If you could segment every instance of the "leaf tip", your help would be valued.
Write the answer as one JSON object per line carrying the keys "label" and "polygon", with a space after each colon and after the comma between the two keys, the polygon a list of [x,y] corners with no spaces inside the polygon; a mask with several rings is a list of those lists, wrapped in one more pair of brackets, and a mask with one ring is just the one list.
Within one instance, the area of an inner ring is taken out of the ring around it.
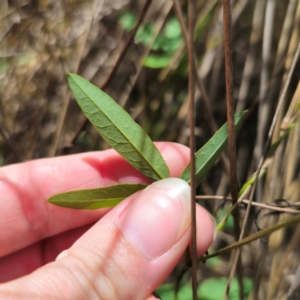
{"label": "leaf tip", "polygon": [[55,200],[55,196],[51,196],[51,197],[47,199],[47,202],[52,204],[57,205]]}
{"label": "leaf tip", "polygon": [[[68,73],[67,74],[68,80],[74,80],[74,76],[75,78],[76,74],[70,72]],[[78,76],[78,75],[77,74],[77,76]]]}

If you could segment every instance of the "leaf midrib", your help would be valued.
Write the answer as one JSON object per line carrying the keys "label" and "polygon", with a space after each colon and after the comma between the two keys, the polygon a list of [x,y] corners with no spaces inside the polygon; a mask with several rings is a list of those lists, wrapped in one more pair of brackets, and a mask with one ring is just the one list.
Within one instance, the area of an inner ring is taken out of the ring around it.
{"label": "leaf midrib", "polygon": [[[80,89],[92,102],[95,106],[103,112],[110,121],[119,131],[123,136],[126,140],[127,139],[139,155],[142,156],[147,163],[156,174],[162,179],[164,178],[164,176],[154,168],[153,168],[151,163],[135,145],[134,143],[131,143],[130,139],[124,134],[122,130],[120,130],[119,126],[116,125],[115,122],[112,121],[110,117],[106,115],[103,111],[92,99],[77,82],[71,77],[76,84]],[[127,113],[126,111],[123,112]],[[141,130],[143,130],[142,127]],[[155,144],[154,146],[156,147]]]}
{"label": "leaf midrib", "polygon": [[[218,146],[216,151],[212,152],[212,153],[202,164],[199,169],[196,169],[196,172],[195,177],[198,171],[199,170],[205,167],[207,167],[206,165],[209,160],[221,149],[222,149],[224,141],[223,139],[222,143],[218,144],[220,145]],[[191,178],[190,180],[189,178],[188,183],[190,183]],[[225,139],[226,140],[228,137],[225,138]],[[205,148],[205,145],[204,146]]]}

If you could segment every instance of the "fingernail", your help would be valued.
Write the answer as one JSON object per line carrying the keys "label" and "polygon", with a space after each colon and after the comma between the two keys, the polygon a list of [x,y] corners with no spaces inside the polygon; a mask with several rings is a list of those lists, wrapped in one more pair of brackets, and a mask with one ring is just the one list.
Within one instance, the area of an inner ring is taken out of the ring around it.
{"label": "fingernail", "polygon": [[216,238],[217,234],[217,224],[215,219],[212,214],[209,213],[209,215],[212,221],[214,229],[213,242]]}
{"label": "fingernail", "polygon": [[183,180],[176,178],[168,178],[156,182],[146,188],[122,214],[117,221],[117,225],[123,233],[128,242],[147,258],[151,259],[159,257],[171,248],[180,238],[190,224],[190,186]]}

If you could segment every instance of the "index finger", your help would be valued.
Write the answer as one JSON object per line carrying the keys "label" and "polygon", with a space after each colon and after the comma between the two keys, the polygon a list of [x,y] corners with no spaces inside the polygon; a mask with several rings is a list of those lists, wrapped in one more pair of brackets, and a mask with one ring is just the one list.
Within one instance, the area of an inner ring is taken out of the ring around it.
{"label": "index finger", "polygon": [[[85,225],[97,220],[106,213],[108,209],[101,209],[93,211],[83,211],[60,208],[46,202],[49,197],[55,194],[73,190],[101,187],[121,183],[150,183],[151,181],[135,169],[118,154],[113,149],[100,152],[92,152],[61,157],[42,159],[3,167],[0,171],[0,234],[0,256],[6,255],[29,245],[44,238],[81,226]],[[183,145],[172,143],[156,143],[170,170],[171,177],[178,177],[188,162],[189,150]]]}

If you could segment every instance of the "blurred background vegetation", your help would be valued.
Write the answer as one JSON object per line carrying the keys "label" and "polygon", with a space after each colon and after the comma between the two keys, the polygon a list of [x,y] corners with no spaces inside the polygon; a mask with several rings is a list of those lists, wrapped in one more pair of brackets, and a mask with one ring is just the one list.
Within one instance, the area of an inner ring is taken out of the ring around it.
{"label": "blurred background vegetation", "polygon": [[[111,1],[97,0],[91,1],[67,0],[63,1],[45,0],[21,0],[11,1],[1,0],[0,8],[0,166],[45,157],[104,149],[108,147],[91,125],[86,126],[80,131],[84,117],[68,89],[66,74],[72,72],[79,74],[99,87],[103,85],[112,69],[129,34],[136,22],[146,1],[115,0]],[[232,37],[234,77],[234,95],[236,111],[248,109],[248,113],[237,135],[238,180],[240,187],[255,172],[284,85],[288,81],[288,88],[280,114],[276,124],[273,141],[286,133],[274,155],[266,163],[266,175],[260,182],[254,201],[296,207],[300,200],[300,182],[299,161],[300,129],[298,111],[300,107],[299,60],[289,81],[287,75],[295,55],[300,35],[300,0],[232,0]],[[106,90],[148,133],[153,140],[164,140],[188,144],[189,135],[187,94],[188,90],[188,74],[187,55],[178,20],[173,8],[173,1],[152,1],[144,20],[110,84]],[[243,247],[242,255],[245,292],[251,299],[288,299],[297,299],[297,280],[296,271],[299,266],[300,226],[273,234],[269,239],[255,242]],[[206,90],[215,124],[219,127],[226,122],[225,88],[222,19],[222,4],[220,0],[197,0],[195,42],[198,74]],[[208,261],[199,269],[199,299],[219,299],[223,297],[227,277],[230,271],[231,253]],[[227,196],[229,191],[229,181],[220,159],[198,187],[198,194]],[[196,149],[204,145],[212,135],[200,92],[196,88]],[[249,234],[286,218],[284,214],[270,216],[268,210],[262,210],[258,217],[256,209]],[[234,242],[232,225],[230,219],[225,228],[219,232],[210,252]],[[229,204],[218,200],[201,200],[201,204],[211,211],[219,222]],[[178,299],[190,299],[189,273],[184,278]],[[173,286],[165,284],[159,290],[164,299],[172,299]],[[230,299],[239,299],[235,280]],[[179,272],[175,272],[167,281],[172,283]],[[186,18],[186,3],[182,2],[181,7]],[[285,199],[278,204],[275,199]],[[241,215],[245,211],[241,205]]]}

